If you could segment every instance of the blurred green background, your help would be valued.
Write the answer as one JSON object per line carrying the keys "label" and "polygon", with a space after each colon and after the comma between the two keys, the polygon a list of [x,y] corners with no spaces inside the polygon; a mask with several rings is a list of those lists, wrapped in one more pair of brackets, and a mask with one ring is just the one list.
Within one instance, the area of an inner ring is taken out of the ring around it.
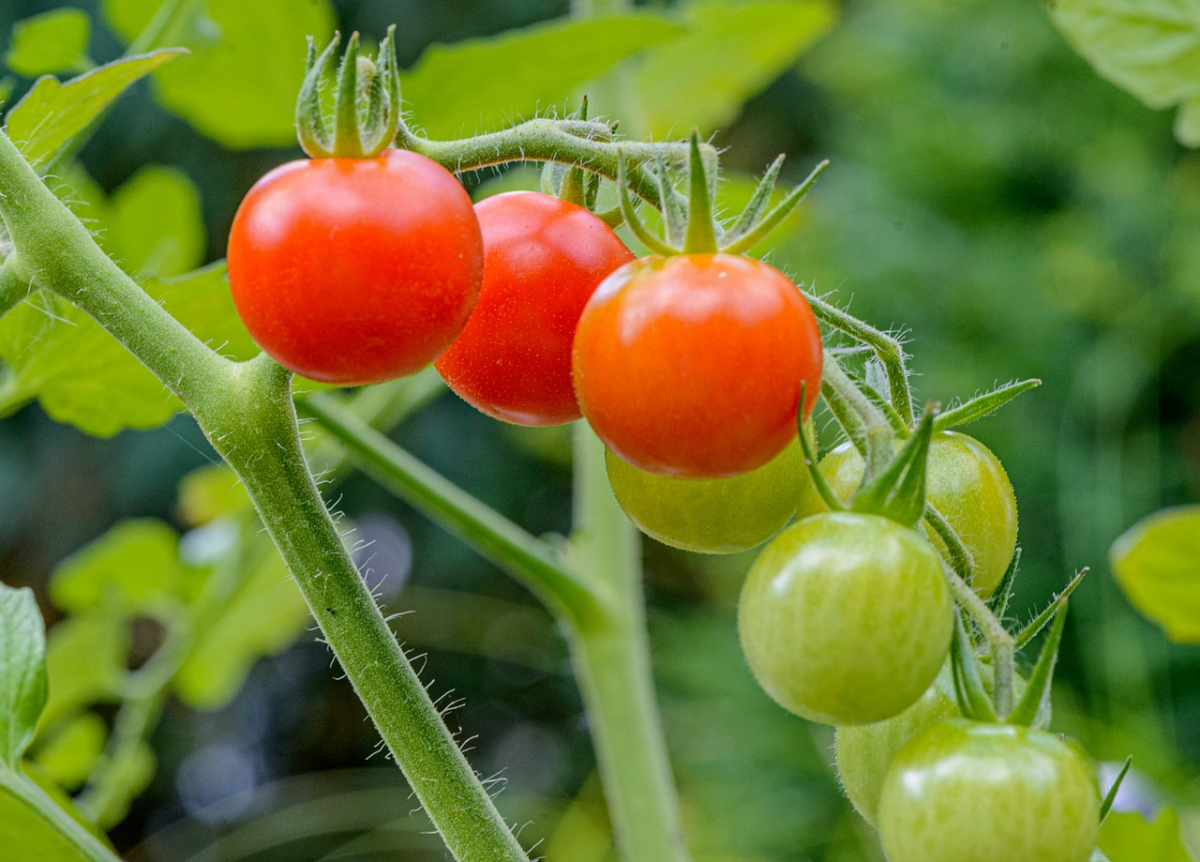
{"label": "blurred green background", "polygon": [[[742,42],[665,37],[589,92],[595,113],[621,116],[627,134],[683,135],[694,121],[720,145],[733,175],[757,173],[780,151],[789,156],[784,176],[798,182],[820,157],[834,161],[802,212],[774,239],[771,262],[875,324],[906,332],[922,397],[946,402],[1015,378],[1040,377],[1045,385],[972,429],[1005,463],[1020,500],[1022,569],[1012,613],[1024,619],[1084,565],[1094,570],[1076,594],[1056,685],[1054,722],[1105,762],[1136,756],[1129,806],[1200,808],[1200,649],[1172,644],[1130,608],[1107,568],[1108,547],[1130,524],[1160,507],[1200,500],[1200,157],[1173,140],[1170,119],[1102,80],[1066,43],[1040,4],[850,0],[838,6],[780,3],[746,23]],[[444,859],[396,772],[375,750],[376,736],[312,632],[298,629],[295,644],[255,663],[240,694],[217,710],[193,710],[173,700],[152,740],[159,771],[112,837],[129,860]],[[368,540],[388,611],[416,609],[397,630],[426,659],[425,677],[465,701],[455,712],[479,771],[507,779],[499,807],[552,859],[604,862],[611,853],[585,720],[562,642],[547,615],[514,583],[362,476],[340,485],[338,506]],[[341,0],[250,3],[241,29],[195,34],[197,52],[124,96],[80,155],[96,189],[74,176],[75,198],[115,193],[145,165],[171,166],[194,185],[170,192],[195,246],[178,253],[177,273],[219,257],[238,200],[266,169],[299,155],[286,130],[307,27],[356,29],[375,39],[397,21],[401,63],[411,67],[429,45],[494,35],[570,13],[559,0]],[[645,541],[655,672],[697,862],[880,860],[874,839],[841,796],[830,765],[832,733],[783,713],[753,682],[738,650],[732,611],[750,556],[702,559]],[[57,564],[126,517],[156,517],[187,528],[176,501],[180,479],[216,458],[186,416],[158,429],[93,439],[27,405],[0,422],[0,579],[40,593]],[[534,533],[564,532],[571,522],[568,438],[501,427],[446,393],[396,428],[394,439]],[[472,102],[470,87],[502,99],[522,71],[503,65],[465,69],[466,94],[458,104],[422,106],[421,92],[437,92],[436,67],[405,90],[415,123],[439,135],[487,128],[533,106]],[[94,23],[88,53],[98,63],[120,55],[122,26],[96,4],[6,0],[0,7],[0,51],[14,22],[63,5],[83,9]],[[221,41],[252,45],[250,70],[262,86],[220,79]],[[649,3],[702,31],[730,2]],[[133,661],[153,650],[154,634],[134,626]],[[213,17],[237,16],[238,3],[212,0]],[[119,3],[135,20],[155,3]],[[467,181],[486,193],[491,173]],[[32,82],[16,75],[17,95]]]}

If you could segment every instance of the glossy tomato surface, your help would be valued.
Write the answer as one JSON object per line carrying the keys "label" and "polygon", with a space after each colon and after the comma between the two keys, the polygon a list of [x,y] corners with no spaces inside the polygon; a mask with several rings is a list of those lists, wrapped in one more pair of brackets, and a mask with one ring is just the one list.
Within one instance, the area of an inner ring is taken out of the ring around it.
{"label": "glossy tomato surface", "polygon": [[888,862],[1087,862],[1096,846],[1100,798],[1087,763],[1076,749],[1052,734],[1030,728],[996,724],[981,724],[959,719],[934,725],[908,743],[894,760],[885,781],[879,809],[879,829]]}
{"label": "glossy tomato surface", "polygon": [[[1018,527],[1017,503],[1012,485],[1000,461],[983,443],[965,434],[947,431],[935,434],[931,443],[927,471],[927,498],[949,522],[972,555],[976,568],[973,586],[985,598],[993,593],[1006,572],[1015,551]],[[863,475],[863,459],[850,443],[844,443],[820,460],[819,468],[834,492],[841,500],[848,500],[858,487]],[[809,490],[799,506],[801,514],[826,511],[824,503],[814,490]],[[932,530],[926,529],[930,541],[948,558],[944,543]]]}
{"label": "glossy tomato surface", "polygon": [[407,375],[432,362],[462,330],[478,297],[483,269],[482,237],[469,196],[449,172],[425,157],[406,151],[392,150],[371,159],[321,159],[291,162],[268,173],[250,190],[237,212],[229,238],[228,261],[231,290],[239,315],[258,344],[284,367],[316,380],[345,385],[372,383]]}
{"label": "glossy tomato surface", "polygon": [[583,414],[607,446],[625,461],[645,471],[676,477],[715,478],[735,475],[765,465],[796,438],[801,385],[807,382],[806,417],[818,397],[823,349],[815,317],[796,286],[777,270],[757,260],[720,254],[643,258],[617,270],[596,290],[584,311],[575,337],[573,363],[575,387]]}
{"label": "glossy tomato surface", "polygon": [[526,426],[547,426],[569,422],[581,417],[571,376],[571,350],[576,327],[587,301],[603,279],[634,257],[611,229],[586,209],[552,196],[522,190],[487,198],[475,206],[484,241],[484,275],[481,296],[464,330],[434,365],[448,385],[468,403],[499,420]]}
{"label": "glossy tomato surface", "polygon": [[626,463],[610,451],[606,451],[606,466],[611,487],[619,504],[641,531],[667,545],[700,553],[735,553],[755,547],[769,539],[786,525],[793,515],[806,483],[811,482],[798,440],[787,445],[783,452],[762,467],[733,477],[713,479],[684,479],[649,473]]}
{"label": "glossy tomato surface", "polygon": [[930,544],[918,533],[880,516],[845,513],[816,514],[792,526],[771,541],[753,564],[739,601],[738,628],[744,655],[759,684],[781,705],[804,718],[832,725],[870,723],[893,717],[913,704],[929,687],[947,657],[952,630],[952,603],[940,562]]}

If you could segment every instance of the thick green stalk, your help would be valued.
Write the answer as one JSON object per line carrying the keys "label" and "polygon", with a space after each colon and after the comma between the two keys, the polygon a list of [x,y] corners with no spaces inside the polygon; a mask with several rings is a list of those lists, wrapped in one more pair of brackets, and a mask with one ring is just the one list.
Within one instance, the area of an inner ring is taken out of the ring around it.
{"label": "thick green stalk", "polygon": [[39,287],[55,291],[77,304],[139,358],[194,414],[209,440],[240,476],[330,645],[387,745],[455,857],[462,862],[522,862],[528,860],[463,755],[393,635],[346,550],[305,463],[290,391],[290,374],[263,356],[241,365],[222,358],[199,341],[129,279],[97,246],[89,233],[41,181],[4,134],[0,132],[0,209],[25,274]]}
{"label": "thick green stalk", "polygon": [[599,613],[579,621],[572,633],[574,663],[588,713],[608,805],[622,857],[629,862],[685,862],[688,858],[654,690],[646,629],[638,534],[614,499],[607,480],[603,446],[585,423],[579,423],[575,432],[575,530],[572,537],[572,564],[592,582],[601,584],[607,599]]}

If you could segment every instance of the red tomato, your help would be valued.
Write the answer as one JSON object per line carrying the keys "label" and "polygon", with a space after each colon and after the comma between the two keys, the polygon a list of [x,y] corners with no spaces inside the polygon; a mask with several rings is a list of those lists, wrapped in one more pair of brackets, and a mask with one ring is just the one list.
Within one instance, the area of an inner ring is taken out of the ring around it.
{"label": "red tomato", "polygon": [[366,159],[321,159],[290,162],[270,172],[256,183],[238,209],[229,237],[228,266],[233,299],[241,318],[259,345],[283,366],[312,379],[343,385],[374,383],[410,374],[428,364],[449,346],[465,324],[478,297],[482,279],[482,238],[469,196],[449,172],[423,155],[390,149],[378,157]]}
{"label": "red tomato", "polygon": [[603,441],[622,459],[644,470],[664,475],[700,478],[731,476],[761,467],[796,437],[801,384],[808,383],[804,415],[809,416],[818,396],[823,354],[819,329],[810,308],[794,284],[775,268],[754,259],[718,254],[643,258],[617,270],[597,289],[583,313],[574,343],[573,366],[576,391],[583,414]]}
{"label": "red tomato", "polygon": [[493,196],[475,205],[484,240],[484,280],[480,298],[464,331],[434,365],[448,385],[467,402],[497,419],[525,426],[547,426],[569,422],[581,417],[571,377],[571,349],[576,326],[587,301],[602,279],[634,257],[610,228],[588,210],[550,195],[520,191]]}

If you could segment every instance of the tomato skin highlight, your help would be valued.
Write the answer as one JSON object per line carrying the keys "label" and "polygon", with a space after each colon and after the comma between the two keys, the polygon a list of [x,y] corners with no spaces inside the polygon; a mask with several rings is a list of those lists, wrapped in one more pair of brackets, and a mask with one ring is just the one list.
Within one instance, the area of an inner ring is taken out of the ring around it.
{"label": "tomato skin highlight", "polygon": [[700,553],[724,554],[741,552],[757,546],[771,538],[790,521],[807,482],[811,482],[798,439],[788,445],[775,459],[754,470],[734,477],[714,479],[682,479],[645,472],[625,462],[606,449],[607,474],[615,497],[627,515],[642,532],[669,546]]}
{"label": "tomato skin highlight", "polygon": [[604,443],[624,461],[650,473],[687,478],[718,478],[736,475],[765,465],[796,437],[801,385],[807,383],[805,418],[818,398],[823,355],[819,329],[809,306],[793,283],[775,268],[754,259],[718,254],[642,258],[612,273],[593,295],[583,313],[575,339],[573,361],[575,387],[582,412]]}
{"label": "tomato skin highlight", "polygon": [[502,421],[525,426],[549,426],[573,421],[581,416],[575,396],[571,372],[571,350],[577,323],[589,298],[606,276],[633,259],[633,254],[604,222],[581,206],[538,192],[516,191],[487,198],[474,207],[482,230],[485,260],[482,292],[466,328],[434,365],[455,393],[484,413]]}
{"label": "tomato skin highlight", "polygon": [[[953,431],[937,432],[932,439],[927,468],[927,497],[956,531],[972,555],[976,568],[973,584],[976,592],[986,598],[993,593],[1005,574],[1015,551],[1018,534],[1017,504],[1012,485],[999,459],[978,439]],[[850,443],[844,443],[820,460],[819,468],[833,491],[843,501],[848,500],[862,480],[863,459]],[[809,489],[798,509],[803,514],[828,511],[815,489]],[[944,543],[930,528],[925,529],[931,543],[948,559]]]}
{"label": "tomato skin highlight", "polygon": [[879,808],[879,830],[888,862],[1088,862],[1097,843],[1100,797],[1087,763],[1073,746],[1044,731],[1010,725],[977,723],[959,719],[936,724],[909,742],[895,758],[885,781]]}
{"label": "tomato skin highlight", "polygon": [[466,323],[480,291],[483,262],[482,238],[469,195],[447,170],[420,154],[390,149],[376,158],[299,160],[280,166],[259,179],[240,205],[230,232],[228,251],[229,281],[237,311],[256,342],[283,367],[316,380],[342,385],[368,384],[404,376],[424,367],[445,350]]}
{"label": "tomato skin highlight", "polygon": [[872,723],[895,716],[918,700],[934,680],[947,657],[953,626],[951,597],[937,554],[921,535],[881,516],[846,513],[828,513],[806,518],[774,538],[753,564],[739,600],[738,625],[743,652],[759,684],[784,708],[809,720],[835,725]]}

